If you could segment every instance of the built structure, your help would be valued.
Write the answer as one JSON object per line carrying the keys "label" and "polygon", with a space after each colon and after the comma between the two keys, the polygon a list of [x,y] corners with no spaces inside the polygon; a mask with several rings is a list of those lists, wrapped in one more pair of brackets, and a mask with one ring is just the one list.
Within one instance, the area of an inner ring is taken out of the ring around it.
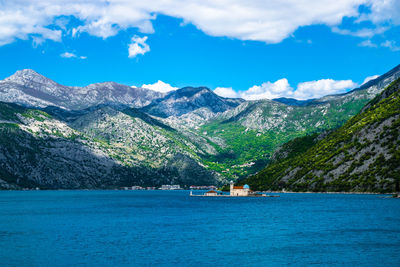
{"label": "built structure", "polygon": [[223,194],[222,192],[218,192],[214,190],[212,190],[208,191],[201,195],[197,195],[192,193],[192,191],[190,191],[190,196],[202,196],[207,197],[205,196],[216,197],[267,197],[267,195],[258,193],[255,192],[250,189],[249,185],[246,184],[242,186],[234,186],[234,184],[232,180],[230,183],[230,194]]}
{"label": "built structure", "polygon": [[218,194],[219,193],[213,190],[211,190],[203,194],[206,196],[217,196]]}
{"label": "built structure", "polygon": [[250,189],[249,185],[246,184],[242,186],[234,186],[234,182],[232,180],[230,183],[230,196],[248,196],[255,195],[255,193]]}

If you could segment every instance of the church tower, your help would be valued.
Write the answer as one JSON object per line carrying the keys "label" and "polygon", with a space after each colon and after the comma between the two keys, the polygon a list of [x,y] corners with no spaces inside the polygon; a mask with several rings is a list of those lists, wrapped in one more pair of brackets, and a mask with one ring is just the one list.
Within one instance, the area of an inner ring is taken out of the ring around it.
{"label": "church tower", "polygon": [[230,194],[232,197],[233,194],[234,189],[233,191],[234,188],[234,182],[232,181],[230,181]]}

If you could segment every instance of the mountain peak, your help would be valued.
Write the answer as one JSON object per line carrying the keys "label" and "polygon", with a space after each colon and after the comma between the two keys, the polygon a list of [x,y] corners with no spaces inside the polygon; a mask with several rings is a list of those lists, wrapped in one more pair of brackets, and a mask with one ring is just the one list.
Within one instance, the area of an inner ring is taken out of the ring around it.
{"label": "mountain peak", "polygon": [[165,97],[157,99],[147,106],[142,109],[143,111],[155,116],[166,118],[170,116],[180,116],[201,108],[208,108],[212,113],[223,112],[237,106],[243,101],[239,99],[226,99],[215,94],[213,91],[206,87],[182,87],[184,88],[169,92]]}
{"label": "mountain peak", "polygon": [[20,75],[25,74],[36,75],[40,75],[39,73],[32,69],[23,69],[21,70],[17,70],[14,75],[18,75],[18,74]]}
{"label": "mountain peak", "polygon": [[20,84],[24,84],[28,82],[43,83],[47,83],[45,84],[51,83],[55,83],[55,82],[51,80],[31,69],[24,69],[16,71],[13,75],[12,75],[4,80]]}
{"label": "mountain peak", "polygon": [[45,77],[32,69],[21,69],[23,70],[18,70],[11,76],[7,78],[7,79],[19,77],[36,77],[34,76]]}

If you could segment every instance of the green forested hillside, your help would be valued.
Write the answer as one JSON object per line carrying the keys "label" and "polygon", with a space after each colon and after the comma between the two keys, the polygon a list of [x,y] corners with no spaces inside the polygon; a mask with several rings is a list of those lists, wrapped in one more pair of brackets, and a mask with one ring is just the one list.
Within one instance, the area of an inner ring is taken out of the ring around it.
{"label": "green forested hillside", "polygon": [[[392,192],[398,190],[400,176],[400,80],[397,80],[367,105],[362,112],[351,119],[344,125],[313,145],[304,148],[305,152],[292,156],[288,155],[272,163],[257,174],[246,179],[242,182],[250,184],[254,189],[263,190],[321,191],[347,191]],[[301,142],[305,139],[299,139],[295,142]]]}
{"label": "green forested hillside", "polygon": [[285,104],[269,100],[247,102],[235,109],[224,114],[218,119],[201,126],[197,132],[213,143],[219,154],[204,157],[204,163],[217,172],[222,172],[230,179],[242,178],[261,170],[270,160],[274,151],[281,145],[295,138],[322,132],[342,126],[345,122],[358,113],[361,109],[383,89],[375,87],[363,90],[359,90],[343,95],[326,97],[324,101],[320,100],[316,103],[303,106],[289,106]]}

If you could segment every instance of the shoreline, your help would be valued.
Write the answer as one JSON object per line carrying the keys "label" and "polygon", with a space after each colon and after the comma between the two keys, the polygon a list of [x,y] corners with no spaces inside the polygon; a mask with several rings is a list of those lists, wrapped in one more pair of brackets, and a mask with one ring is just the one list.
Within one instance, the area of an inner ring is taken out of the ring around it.
{"label": "shoreline", "polygon": [[[30,192],[31,191],[203,191],[201,190],[192,190],[188,189],[172,190],[162,190],[158,189],[152,190],[133,190],[115,189],[109,188],[111,189],[0,189],[0,192],[11,191],[21,192],[26,191]],[[300,192],[288,191],[256,191],[257,193],[270,194],[268,193],[277,194],[343,194],[350,195],[348,194],[361,195],[391,195],[398,194],[398,192],[379,193],[377,192],[333,192],[320,192],[304,191]]]}
{"label": "shoreline", "polygon": [[330,192],[320,192],[304,191],[300,192],[288,191],[260,191],[258,192],[267,193],[272,193],[291,194],[348,194],[363,195],[361,194],[370,195],[390,195],[397,194],[397,192],[380,193],[376,192],[334,192],[328,191]]}

